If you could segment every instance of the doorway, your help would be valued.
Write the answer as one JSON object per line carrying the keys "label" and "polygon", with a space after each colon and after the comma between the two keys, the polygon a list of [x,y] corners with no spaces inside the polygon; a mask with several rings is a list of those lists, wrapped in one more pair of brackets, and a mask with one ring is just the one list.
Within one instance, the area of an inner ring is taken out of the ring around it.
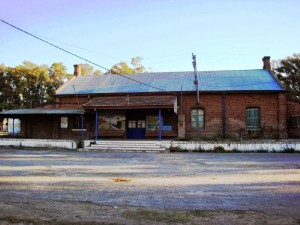
{"label": "doorway", "polygon": [[145,139],[146,128],[145,111],[143,110],[128,110],[127,113],[126,117],[127,119],[127,138],[130,139]]}

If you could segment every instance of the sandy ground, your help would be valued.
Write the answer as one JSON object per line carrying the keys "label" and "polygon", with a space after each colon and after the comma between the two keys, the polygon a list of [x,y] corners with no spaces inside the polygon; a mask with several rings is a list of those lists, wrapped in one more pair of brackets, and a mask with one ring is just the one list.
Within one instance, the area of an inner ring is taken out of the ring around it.
{"label": "sandy ground", "polygon": [[300,154],[260,153],[219,153],[148,154],[142,153],[119,153],[75,152],[47,150],[42,151],[2,149],[0,153],[0,224],[123,224],[300,224]]}

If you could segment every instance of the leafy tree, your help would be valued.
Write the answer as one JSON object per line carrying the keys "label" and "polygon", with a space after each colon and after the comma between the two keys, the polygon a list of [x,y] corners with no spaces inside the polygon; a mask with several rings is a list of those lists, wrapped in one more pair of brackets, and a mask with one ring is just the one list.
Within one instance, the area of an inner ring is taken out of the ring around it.
{"label": "leafy tree", "polygon": [[110,70],[109,69],[108,73],[116,74],[120,73],[118,74],[133,74],[136,72],[133,69],[128,66],[126,62],[122,61],[112,66]]}
{"label": "leafy tree", "polygon": [[38,64],[33,63],[30,61],[25,60],[21,63],[23,63],[23,66],[29,69],[35,68],[40,66],[36,65]]}
{"label": "leafy tree", "polygon": [[80,64],[81,68],[81,75],[89,75],[93,74],[94,68],[94,67],[86,63],[87,64]]}
{"label": "leafy tree", "polygon": [[60,86],[61,85],[72,77],[72,74],[69,74],[65,65],[61,62],[54,62],[49,69],[49,75],[53,81],[54,81],[58,82],[58,86]]}
{"label": "leafy tree", "polygon": [[7,67],[1,63],[0,68],[0,111],[8,109],[12,109],[22,107],[30,108],[54,102],[55,91],[56,91],[58,87],[62,85],[71,75],[66,72],[66,67],[61,63],[53,63],[50,68],[46,65],[39,66],[35,64],[28,61],[24,61],[23,64],[18,66],[14,68]]}
{"label": "leafy tree", "polygon": [[79,64],[81,67],[81,75],[101,75],[102,73],[101,71],[97,69],[95,71],[94,67],[89,64],[85,63],[86,64]]}
{"label": "leafy tree", "polygon": [[12,73],[12,68],[4,67],[3,66],[0,70],[0,112],[4,109],[8,109],[15,108],[19,105],[20,105],[19,97],[19,93],[15,91],[20,85],[19,78],[18,80],[14,73]]}
{"label": "leafy tree", "polygon": [[94,69],[93,75],[101,75],[102,74],[101,70],[97,70],[99,69],[95,70]]}
{"label": "leafy tree", "polygon": [[285,87],[287,94],[290,98],[295,98],[300,99],[300,54],[295,54],[292,56],[290,56],[284,59],[273,61],[272,62],[273,72],[277,77],[282,82]]}
{"label": "leafy tree", "polygon": [[148,71],[146,69],[141,63],[143,59],[142,57],[136,57],[131,59],[131,63],[132,67],[129,66],[126,62],[122,61],[112,66],[108,73],[114,74],[118,73],[123,74],[130,74],[143,73]]}
{"label": "leafy tree", "polygon": [[146,72],[146,69],[145,68],[141,63],[143,59],[142,57],[137,57],[139,56],[136,57],[131,59],[131,64],[133,67],[133,71],[134,69],[135,73],[142,73]]}

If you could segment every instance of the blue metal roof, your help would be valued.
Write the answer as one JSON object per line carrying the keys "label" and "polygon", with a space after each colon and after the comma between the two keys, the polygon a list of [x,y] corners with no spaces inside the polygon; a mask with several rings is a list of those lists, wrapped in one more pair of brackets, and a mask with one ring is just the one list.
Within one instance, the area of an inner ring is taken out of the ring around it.
{"label": "blue metal roof", "polygon": [[[59,95],[70,94],[74,94],[74,86],[77,94],[111,93],[128,93],[161,92],[153,87],[156,87],[166,92],[181,91],[181,85],[182,87],[182,91],[195,91],[194,78],[194,73],[192,72],[164,72],[146,73],[127,75],[123,75],[151,86],[150,87],[118,75],[113,74],[82,76],[75,77],[58,89],[56,93]],[[197,74],[199,82],[199,90],[202,91],[282,91],[284,90],[269,71],[261,69],[255,70],[239,70],[217,71],[199,71]]]}

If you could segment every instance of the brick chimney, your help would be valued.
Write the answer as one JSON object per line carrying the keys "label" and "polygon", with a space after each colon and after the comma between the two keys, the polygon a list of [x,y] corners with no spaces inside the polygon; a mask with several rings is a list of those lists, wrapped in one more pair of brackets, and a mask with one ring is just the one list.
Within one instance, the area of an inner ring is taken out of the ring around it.
{"label": "brick chimney", "polygon": [[76,76],[76,77],[81,75],[81,66],[79,64],[75,64],[74,67],[74,76]]}
{"label": "brick chimney", "polygon": [[262,59],[263,63],[263,69],[266,70],[271,70],[270,59],[272,57],[268,56],[264,56]]}

